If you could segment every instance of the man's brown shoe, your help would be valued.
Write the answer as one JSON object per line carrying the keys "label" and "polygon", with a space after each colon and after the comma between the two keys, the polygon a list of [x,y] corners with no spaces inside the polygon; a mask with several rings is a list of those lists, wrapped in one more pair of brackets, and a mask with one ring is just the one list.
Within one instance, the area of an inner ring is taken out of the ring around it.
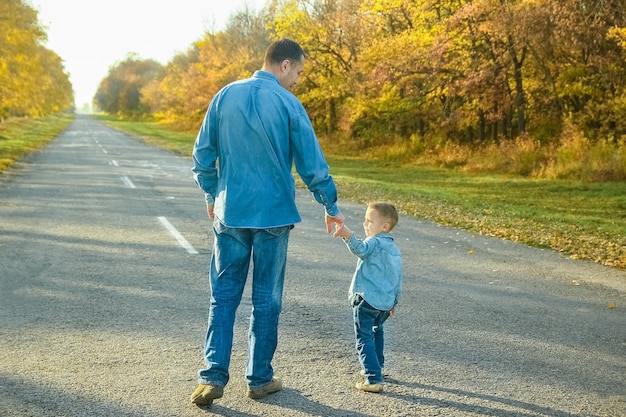
{"label": "man's brown shoe", "polygon": [[223,387],[218,385],[208,385],[200,384],[193,393],[190,398],[191,403],[195,404],[199,406],[207,406],[211,405],[214,399],[222,398],[223,394]]}
{"label": "man's brown shoe", "polygon": [[257,388],[248,388],[247,392],[247,396],[252,399],[259,399],[276,392],[282,390],[282,384],[281,379],[273,378],[269,383],[261,387]]}
{"label": "man's brown shoe", "polygon": [[383,391],[383,384],[381,383],[370,384],[366,379],[364,382],[357,382],[355,386],[358,389],[362,391],[374,393],[379,393]]}

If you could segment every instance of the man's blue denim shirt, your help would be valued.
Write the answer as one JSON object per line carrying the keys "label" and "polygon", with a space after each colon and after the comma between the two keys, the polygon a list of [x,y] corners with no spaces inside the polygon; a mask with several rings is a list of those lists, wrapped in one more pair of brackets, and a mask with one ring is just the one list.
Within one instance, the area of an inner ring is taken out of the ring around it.
{"label": "man's blue denim shirt", "polygon": [[389,311],[398,303],[402,292],[402,278],[403,274],[401,254],[393,239],[393,235],[389,233],[383,233],[360,240],[353,234],[345,242],[349,250],[358,257],[357,266],[349,290],[349,295],[351,302],[358,293],[369,304],[378,310]]}
{"label": "man's blue denim shirt", "polygon": [[341,213],[336,203],[337,191],[308,115],[299,100],[289,91],[281,86],[278,79],[269,72],[257,70],[251,78],[234,82],[221,89],[212,100],[197,137],[192,157],[194,180],[205,193],[207,204],[214,203],[214,215],[226,225],[233,228],[266,228],[290,225],[301,221],[295,202],[295,182],[291,171],[294,163],[299,175],[329,216],[335,216]]}

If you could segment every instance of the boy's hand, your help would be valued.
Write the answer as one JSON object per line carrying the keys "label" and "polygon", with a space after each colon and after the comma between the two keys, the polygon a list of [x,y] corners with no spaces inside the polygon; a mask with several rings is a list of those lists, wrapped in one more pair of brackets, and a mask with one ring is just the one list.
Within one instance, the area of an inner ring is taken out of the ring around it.
{"label": "boy's hand", "polygon": [[336,224],[335,227],[335,231],[333,235],[334,238],[340,237],[344,239],[346,239],[350,238],[352,232],[343,224],[340,226]]}
{"label": "boy's hand", "polygon": [[395,314],[395,307],[393,307],[390,311],[390,317],[393,317]]}

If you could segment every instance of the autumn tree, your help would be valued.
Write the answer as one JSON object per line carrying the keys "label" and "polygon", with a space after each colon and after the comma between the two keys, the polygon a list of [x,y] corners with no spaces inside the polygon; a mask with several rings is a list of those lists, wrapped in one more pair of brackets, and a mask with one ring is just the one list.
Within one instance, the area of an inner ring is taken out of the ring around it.
{"label": "autumn tree", "polygon": [[440,57],[438,75],[441,82],[439,88],[451,95],[449,114],[447,124],[453,137],[461,141],[498,141],[500,137],[512,138],[526,131],[526,107],[527,101],[523,71],[527,55],[526,33],[524,23],[527,18],[526,2],[511,2],[503,0],[487,0],[479,2],[468,2],[461,5],[457,2],[450,2],[442,30],[431,50]]}
{"label": "autumn tree", "polygon": [[117,63],[110,68],[107,76],[101,82],[94,98],[95,107],[102,111],[111,114],[123,116],[141,116],[149,113],[149,108],[142,102],[141,89],[158,76],[162,69],[162,65],[156,61],[139,59],[135,54],[129,54],[125,60]]}
{"label": "autumn tree", "polygon": [[174,124],[180,123],[181,120],[186,120],[194,110],[190,110],[190,104],[198,100],[198,94],[189,87],[194,80],[189,76],[188,72],[192,64],[197,62],[198,48],[192,45],[186,52],[177,54],[164,68],[160,76],[153,79],[142,89],[142,95],[144,104],[150,109],[150,113],[156,120]]}
{"label": "autumn tree", "polygon": [[343,107],[352,93],[354,71],[353,67],[358,60],[360,50],[364,43],[364,34],[359,13],[360,0],[274,0],[268,5],[269,13],[268,25],[274,38],[288,37],[298,42],[306,52],[307,64],[304,75],[304,81],[295,91],[306,107],[315,126],[327,134],[335,134],[339,128],[340,120],[343,115]]}
{"label": "autumn tree", "polygon": [[449,103],[438,105],[446,94],[446,89],[437,87],[438,58],[429,56],[429,49],[433,43],[439,21],[436,9],[427,9],[419,2],[407,2],[399,0],[365,0],[360,9],[362,33],[362,52],[356,70],[356,82],[351,87],[355,93],[349,104],[352,137],[365,145],[387,144],[398,138],[408,138],[415,135],[422,136],[433,127],[441,125],[441,115],[434,109]]}
{"label": "autumn tree", "polygon": [[572,116],[572,121],[582,129],[588,137],[595,138],[612,136],[619,137],[626,134],[626,125],[615,111],[623,107],[623,97],[626,86],[626,62],[624,58],[623,50],[611,35],[613,29],[626,27],[626,9],[623,1],[586,1],[568,2],[560,0],[545,0],[544,8],[549,11],[551,19],[550,29],[552,40],[551,45],[536,45],[534,50],[537,61],[543,63],[546,76],[554,81],[555,100],[561,107],[563,118]]}
{"label": "autumn tree", "polygon": [[[411,130],[436,141],[497,141],[501,138],[514,138],[527,131],[539,137],[546,134],[553,138],[558,135],[563,118],[570,117],[590,135],[605,136],[620,126],[614,110],[619,107],[624,87],[624,55],[609,34],[612,27],[624,27],[624,2],[568,2],[560,0],[544,0],[535,2],[495,0],[471,1],[424,0],[409,3],[398,0],[365,0],[362,9],[371,29],[370,47],[365,50],[361,63],[367,91],[357,102],[364,117],[356,117],[354,128],[377,126],[382,130],[388,119],[405,138]],[[420,120],[419,126],[412,127],[409,120]],[[387,110],[391,117],[383,117]],[[395,130],[386,129],[389,135]]]}
{"label": "autumn tree", "polygon": [[[480,2],[467,2],[451,16],[450,22],[457,22],[451,27],[462,28],[457,38],[468,38],[473,42],[465,54],[460,54],[452,47],[450,56],[475,55],[478,66],[466,66],[469,70],[466,77],[460,78],[460,87],[466,85],[465,81],[480,77],[473,82],[493,99],[491,111],[483,99],[480,112],[487,115],[492,127],[492,139],[496,140],[500,137],[513,138],[529,129],[532,135],[541,140],[557,137],[564,119],[569,118],[591,137],[606,136],[610,134],[625,134],[625,130],[615,131],[617,125],[613,110],[616,106],[615,98],[620,96],[624,88],[624,59],[617,45],[608,35],[612,27],[624,25],[624,4],[620,1],[593,1],[569,2],[560,0],[524,1],[485,0]],[[475,91],[461,88],[464,98],[476,97]],[[482,40],[483,53],[476,46],[475,40]],[[491,71],[491,78],[482,78]]]}
{"label": "autumn tree", "polygon": [[57,54],[45,47],[46,33],[39,23],[36,10],[19,0],[1,0],[0,5],[0,119],[17,116],[30,116],[37,117],[73,108],[73,93],[68,74],[65,72],[62,61]]}
{"label": "autumn tree", "polygon": [[69,80],[69,75],[65,72],[61,58],[54,52],[44,47],[40,46],[36,56],[37,68],[40,69],[38,78],[35,82],[38,95],[37,104],[34,108],[38,109],[37,113],[33,113],[33,115],[44,115],[68,110],[73,108],[74,98],[72,86]]}

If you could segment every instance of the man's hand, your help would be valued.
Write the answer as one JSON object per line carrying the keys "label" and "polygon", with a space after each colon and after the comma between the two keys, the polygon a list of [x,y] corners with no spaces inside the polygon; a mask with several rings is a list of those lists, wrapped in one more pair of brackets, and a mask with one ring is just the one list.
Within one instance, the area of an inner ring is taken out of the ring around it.
{"label": "man's hand", "polygon": [[332,223],[336,224],[339,228],[344,225],[344,223],[345,217],[341,213],[336,216],[332,217],[327,214],[325,214],[325,220],[327,229],[327,233],[331,233],[332,229]]}
{"label": "man's hand", "polygon": [[214,204],[207,204],[207,211],[208,217],[212,220],[214,220]]}

